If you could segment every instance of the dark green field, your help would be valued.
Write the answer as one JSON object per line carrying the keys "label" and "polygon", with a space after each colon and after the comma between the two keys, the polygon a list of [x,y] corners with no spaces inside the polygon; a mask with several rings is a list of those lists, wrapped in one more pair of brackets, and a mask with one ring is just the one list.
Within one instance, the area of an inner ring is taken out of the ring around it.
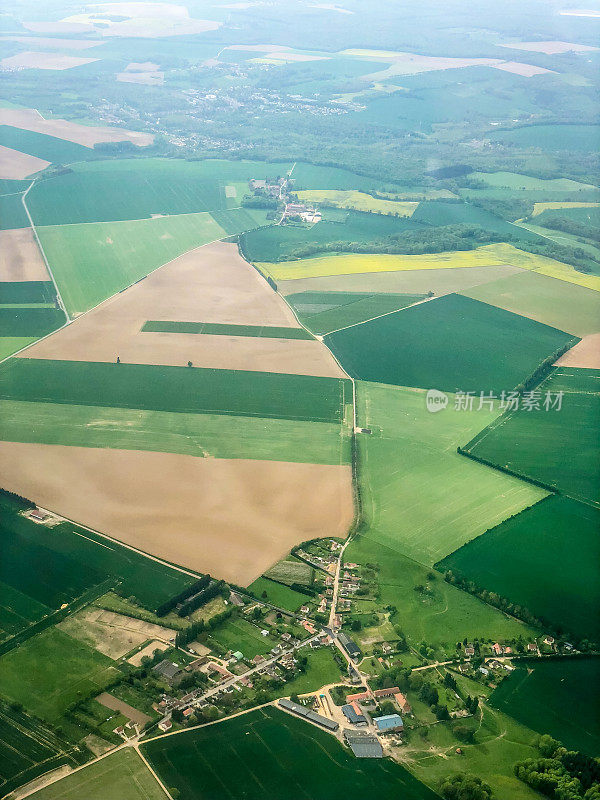
{"label": "dark green field", "polygon": [[208,323],[175,321],[147,321],[141,331],[149,332],[178,333],[233,336],[266,338],[276,338],[312,340],[312,336],[303,328],[297,328],[270,326],[236,325],[232,324]]}
{"label": "dark green field", "polygon": [[7,195],[25,191],[28,188],[32,181],[30,179],[20,180],[0,179],[0,195]]}
{"label": "dark green field", "polygon": [[275,262],[293,259],[298,248],[308,245],[323,246],[333,242],[372,242],[410,230],[417,230],[423,226],[409,218],[351,211],[341,211],[341,221],[329,221],[326,210],[325,219],[313,226],[289,225],[276,225],[248,232],[241,238],[241,249],[249,261]]}
{"label": "dark green field", "polygon": [[54,734],[37,720],[33,719],[23,712],[9,708],[7,704],[0,703],[0,790],[3,790],[3,784],[9,780],[40,763],[57,756],[64,746]]}
{"label": "dark green field", "polygon": [[527,609],[542,620],[577,637],[600,641],[600,619],[597,612],[600,603],[600,511],[561,496],[550,496],[468,543],[438,563],[436,567],[442,571],[448,570]]}
{"label": "dark green field", "polygon": [[9,195],[0,196],[0,229],[14,229],[28,227],[29,223],[22,201],[22,194],[11,194]]}
{"label": "dark green field", "polygon": [[453,392],[458,390],[499,394],[503,391],[509,391],[530,375],[542,361],[572,339],[568,334],[521,316],[457,295],[449,295],[330,335],[325,340],[347,372],[357,378],[369,381]]}
{"label": "dark green field", "polygon": [[35,132],[3,125],[0,128],[0,145],[20,151],[50,162],[67,164],[93,157],[95,154],[93,149],[58,138]]}
{"label": "dark green field", "polygon": [[[568,368],[557,368],[539,387],[541,401],[539,410],[528,411],[523,408],[502,416],[479,434],[467,445],[466,450],[476,456],[498,465],[506,467],[526,477],[540,481],[575,499],[599,505],[600,501],[600,478],[597,468],[597,454],[600,443],[600,429],[597,422],[600,417],[600,370]],[[554,398],[560,390],[564,392],[561,411],[543,409],[543,399],[549,391]]]}
{"label": "dark green field", "polygon": [[56,292],[52,281],[23,281],[19,282],[0,282],[0,304],[34,304],[53,303],[56,296]]}
{"label": "dark green field", "polygon": [[178,735],[155,740],[142,745],[143,752],[166,786],[178,788],[180,800],[231,800],[242,797],[246,800],[288,800],[295,797],[304,800],[345,800],[349,795],[380,800],[422,800],[438,797],[402,767],[387,760],[357,759],[329,734],[308,723],[272,708],[264,708],[234,719]]}
{"label": "dark green field", "polygon": [[112,577],[123,596],[135,596],[140,604],[151,610],[193,583],[194,577],[162,565],[115,542],[108,546],[105,538],[66,522],[49,529],[26,519],[18,513],[20,508],[14,501],[0,495],[0,510],[2,514],[2,545],[0,565],[1,588],[3,599],[0,611],[0,624],[4,632],[13,633],[52,610],[78,596],[90,587]]}
{"label": "dark green field", "polygon": [[348,170],[335,167],[318,165],[304,162],[296,163],[292,175],[295,190],[314,189],[347,190],[354,189],[367,192],[376,191],[394,191],[397,187],[393,181],[388,182],[374,178],[354,173]]}
{"label": "dark green field", "polygon": [[392,312],[424,299],[425,295],[417,295],[384,293],[376,294],[352,292],[316,292],[306,291],[286,296],[286,300],[292,305],[300,321],[316,334],[326,334],[344,327],[361,323],[376,316]]}
{"label": "dark green field", "polygon": [[[128,220],[149,218],[154,214],[172,215],[206,211],[217,211],[240,206],[243,193],[248,192],[247,181],[253,177],[273,176],[285,173],[285,165],[252,162],[204,161],[188,162],[176,159],[121,159],[117,161],[100,161],[77,165],[72,172],[39,183],[29,193],[27,199],[29,209],[37,225],[45,226],[58,224]],[[241,184],[237,198],[226,198],[225,187],[229,183]]]}
{"label": "dark green field", "polygon": [[61,309],[40,307],[42,308],[0,308],[0,336],[25,337],[42,337],[55,330],[65,322],[65,315]]}
{"label": "dark green field", "polygon": [[490,698],[491,705],[541,734],[549,734],[560,741],[568,748],[583,751],[595,757],[600,751],[600,711],[598,690],[600,686],[600,659],[595,658],[528,661],[525,668],[517,669],[495,689]]}
{"label": "dark green field", "polygon": [[478,225],[488,231],[492,231],[502,235],[506,235],[509,240],[516,238],[526,241],[543,241],[538,235],[516,226],[512,225],[499,217],[475,205],[464,203],[452,203],[441,201],[427,201],[419,204],[411,219],[416,222],[439,226],[460,224],[464,223]]}
{"label": "dark green field", "polygon": [[299,375],[211,369],[106,363],[55,361],[36,359],[14,359],[0,365],[0,396],[4,399],[25,400],[82,405],[97,405],[177,412],[215,413],[319,421],[336,421],[342,418],[345,392],[349,390],[350,382],[346,380]]}

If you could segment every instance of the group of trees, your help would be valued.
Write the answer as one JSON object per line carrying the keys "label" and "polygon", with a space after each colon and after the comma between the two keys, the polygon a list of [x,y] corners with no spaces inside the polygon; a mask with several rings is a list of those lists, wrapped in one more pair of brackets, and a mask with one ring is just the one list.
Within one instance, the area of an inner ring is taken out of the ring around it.
{"label": "group of trees", "polygon": [[201,591],[208,586],[211,580],[211,577],[208,573],[201,578],[192,585],[186,588],[176,595],[170,598],[163,603],[155,610],[155,614],[159,617],[164,616],[185,600],[190,597]]}
{"label": "group of trees", "polygon": [[600,800],[600,759],[591,757],[576,751],[569,751],[558,741],[547,735],[540,737],[537,744],[541,756],[516,763],[514,770],[517,777],[535,790],[555,800]]}
{"label": "group of trees", "polygon": [[555,214],[544,215],[540,222],[544,227],[587,239],[590,239],[596,242],[600,242],[600,230],[597,228],[566,217]]}
{"label": "group of trees", "polygon": [[233,615],[234,611],[233,605],[228,608],[206,620],[200,620],[193,623],[185,629],[177,633],[175,643],[177,647],[183,647],[196,639],[204,633],[213,630]]}
{"label": "group of trees", "polygon": [[445,800],[489,800],[493,797],[491,787],[487,784],[483,782],[481,778],[463,773],[460,773],[446,778],[441,785],[441,793]]}
{"label": "group of trees", "polygon": [[220,594],[229,594],[229,590],[224,580],[215,581],[207,586],[197,593],[192,596],[182,604],[177,613],[181,617],[187,616],[202,606],[215,597]]}

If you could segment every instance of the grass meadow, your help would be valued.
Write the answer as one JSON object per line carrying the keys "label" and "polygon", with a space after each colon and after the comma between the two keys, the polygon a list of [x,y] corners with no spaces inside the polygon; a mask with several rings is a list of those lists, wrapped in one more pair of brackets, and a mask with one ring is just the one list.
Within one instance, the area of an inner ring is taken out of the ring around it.
{"label": "grass meadow", "polygon": [[311,598],[286,586],[262,576],[248,586],[249,591],[253,592],[256,596],[278,607],[294,612],[298,611],[301,606],[308,602]]}
{"label": "grass meadow", "polygon": [[598,143],[599,125],[559,125],[535,125],[518,127],[511,129],[499,129],[490,133],[490,138],[504,143],[517,145],[526,148],[535,147],[544,150],[562,150],[582,152],[595,151]]}
{"label": "grass meadow", "polygon": [[348,429],[337,422],[309,422],[296,420],[203,413],[204,414],[41,402],[0,400],[0,440],[86,447],[93,447],[175,453],[200,457],[239,458],[325,464],[346,464],[350,462],[350,441]]}
{"label": "grass meadow", "polygon": [[363,192],[352,190],[345,191],[310,189],[297,192],[298,198],[302,202],[339,208],[388,215],[397,215],[403,217],[411,217],[419,202],[396,201],[387,199],[377,198]]}
{"label": "grass meadow", "polygon": [[[600,443],[600,434],[597,423],[600,410],[600,370],[569,368],[555,368],[538,388],[540,403],[539,408],[528,410],[524,408],[504,414],[483,430],[465,447],[467,451],[477,457],[511,470],[525,477],[539,481],[574,499],[600,505],[600,477],[597,471],[597,454]],[[554,401],[560,391],[564,392],[561,410],[544,408],[544,399],[549,391]]]}
{"label": "grass meadow", "polygon": [[[142,745],[142,751],[167,786],[178,788],[180,800],[213,800],[218,797],[243,797],[247,800],[299,796],[306,800],[344,800],[350,793],[385,800],[396,800],[400,794],[404,800],[433,800],[435,795],[401,766],[388,760],[367,759],[358,761],[330,734],[276,709],[264,708],[236,718],[175,736],[155,740]],[[228,764],[227,771],[216,770],[214,765],[223,761]]]}
{"label": "grass meadow", "polygon": [[534,615],[570,635],[600,641],[600,623],[597,612],[600,602],[600,511],[561,496],[550,496],[468,543],[435,566],[442,571],[448,570],[531,611]]}
{"label": "grass meadow", "polygon": [[[0,693],[8,700],[22,704],[24,708],[50,723],[57,722],[68,707],[92,691],[100,692],[119,675],[112,660],[72,638],[56,628],[50,628],[24,642],[19,648],[11,650],[0,659]],[[38,665],[36,669],[32,669],[32,664]]]}
{"label": "grass meadow", "polygon": [[108,797],[117,797],[121,800],[166,800],[164,792],[134,748],[125,748],[70,775],[33,793],[30,797],[34,800],[80,800],[84,797],[88,800],[104,800]]}
{"label": "grass meadow", "polygon": [[549,734],[560,741],[568,748],[582,751],[592,756],[598,753],[600,746],[600,721],[597,711],[597,689],[600,679],[600,658],[582,658],[548,659],[543,661],[527,662],[525,668],[519,668],[503,681],[490,697],[490,704],[541,734]]}
{"label": "grass meadow", "polygon": [[503,390],[508,392],[528,377],[542,361],[574,338],[559,330],[460,295],[448,295],[327,336],[325,340],[348,374],[363,380],[429,389],[434,388],[449,392],[465,391],[500,394]]}

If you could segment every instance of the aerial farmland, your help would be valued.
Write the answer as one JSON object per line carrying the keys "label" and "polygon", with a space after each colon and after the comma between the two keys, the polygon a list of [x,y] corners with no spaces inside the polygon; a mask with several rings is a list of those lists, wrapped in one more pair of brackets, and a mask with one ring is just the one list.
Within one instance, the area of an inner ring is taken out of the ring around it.
{"label": "aerial farmland", "polygon": [[28,0],[4,14],[0,56],[0,797],[10,800],[340,800],[350,795],[411,800],[593,800],[599,791],[600,554],[600,188],[597,77],[600,55],[594,12],[540,0],[520,4],[409,2],[154,3],[34,4]]}

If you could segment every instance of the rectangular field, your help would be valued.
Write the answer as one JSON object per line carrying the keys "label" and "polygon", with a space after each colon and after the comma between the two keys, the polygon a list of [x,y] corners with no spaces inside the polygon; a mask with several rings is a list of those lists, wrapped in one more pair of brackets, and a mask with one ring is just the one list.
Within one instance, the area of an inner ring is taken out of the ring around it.
{"label": "rectangular field", "polygon": [[502,391],[509,391],[526,379],[540,363],[570,342],[576,343],[576,339],[561,331],[492,306],[457,295],[447,295],[328,335],[325,341],[348,374],[363,380],[454,392],[459,391],[500,395]]}
{"label": "rectangular field", "polygon": [[231,618],[212,631],[209,635],[228,650],[241,651],[246,659],[253,659],[257,654],[266,655],[274,644],[271,638],[262,636],[259,629],[246,620],[238,618]]}
{"label": "rectangular field", "polygon": [[177,412],[226,414],[284,419],[334,422],[343,419],[345,402],[351,402],[351,385],[349,380],[298,375],[180,367],[169,367],[129,364],[57,361],[43,359],[21,358],[0,364],[0,398],[4,399]]}
{"label": "rectangular field", "polygon": [[[50,282],[45,264],[31,228],[0,231],[0,282]],[[0,291],[3,295],[7,286],[0,286]]]}
{"label": "rectangular field", "polygon": [[[600,446],[600,433],[597,424],[600,412],[600,370],[571,368],[555,368],[538,389],[538,408],[523,408],[504,414],[470,441],[465,449],[476,457],[509,469],[527,478],[538,480],[572,498],[598,506],[600,502],[600,479],[597,468],[597,453]],[[548,391],[554,403],[557,392],[563,392],[561,410],[543,407]]]}
{"label": "rectangular field", "polygon": [[94,448],[106,448],[174,453],[207,458],[239,458],[324,464],[348,464],[350,460],[350,436],[348,427],[335,422],[310,422],[293,420],[205,413],[201,414],[54,403],[0,400],[0,440]]}
{"label": "rectangular field", "polygon": [[[259,800],[296,796],[309,800],[342,800],[352,794],[388,800],[397,800],[399,793],[403,800],[433,800],[436,795],[401,766],[388,760],[366,759],[358,762],[332,735],[274,708],[264,708],[224,722],[194,730],[177,736],[154,740],[143,745],[143,752],[166,785],[177,787],[181,800],[211,800],[223,796]],[[222,759],[229,765],[226,772],[214,768]]]}
{"label": "rectangular field", "polygon": [[125,748],[100,760],[33,793],[30,797],[34,800],[80,800],[84,797],[88,800],[104,800],[108,797],[120,798],[118,800],[166,800],[166,795],[134,748]]}
{"label": "rectangular field", "polygon": [[311,598],[288,587],[262,576],[249,585],[248,589],[253,592],[256,596],[276,606],[293,612],[297,612],[301,606],[307,603]]}
{"label": "rectangular field", "polygon": [[303,328],[294,328],[271,326],[258,326],[200,322],[168,321],[146,321],[141,331],[168,333],[198,334],[237,337],[300,339],[312,340],[312,336]]}
{"label": "rectangular field", "polygon": [[48,162],[60,163],[65,165],[92,157],[95,152],[90,148],[41,133],[22,129],[6,125],[0,125],[0,145],[17,150]]}
{"label": "rectangular field", "polygon": [[527,663],[524,668],[516,669],[491,695],[490,704],[541,734],[549,734],[560,741],[569,749],[580,750],[594,757],[600,747],[600,724],[597,711],[597,690],[600,680],[600,660],[596,658],[570,658]]}
{"label": "rectangular field", "polygon": [[436,567],[442,571],[450,570],[480,587],[493,592],[528,610],[548,625],[565,631],[566,635],[598,641],[600,637],[600,623],[597,612],[600,602],[600,511],[561,496],[550,496],[473,540],[445,558]]}
{"label": "rectangular field", "polygon": [[297,192],[299,201],[304,203],[329,206],[339,208],[381,214],[389,214],[407,217],[411,217],[419,203],[376,198],[368,194],[355,190],[340,191],[334,190],[322,190],[310,189]]}

